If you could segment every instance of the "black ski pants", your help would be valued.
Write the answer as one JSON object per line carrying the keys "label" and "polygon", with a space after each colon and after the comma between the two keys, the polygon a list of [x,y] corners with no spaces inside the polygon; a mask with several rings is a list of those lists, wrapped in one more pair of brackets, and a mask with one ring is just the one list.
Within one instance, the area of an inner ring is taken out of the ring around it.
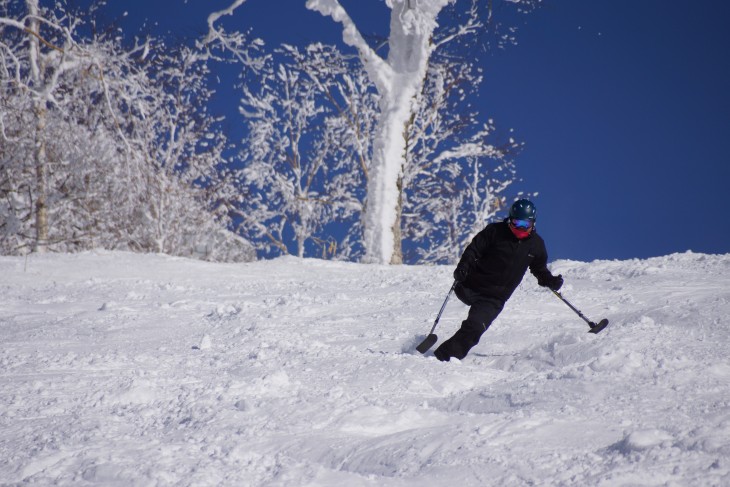
{"label": "black ski pants", "polygon": [[496,298],[483,296],[458,283],[455,289],[455,293],[459,299],[470,307],[467,319],[462,322],[461,326],[453,336],[444,342],[435,350],[434,355],[441,361],[447,361],[453,357],[463,359],[474,346],[478,344],[481,336],[489,327],[502,310],[505,302]]}

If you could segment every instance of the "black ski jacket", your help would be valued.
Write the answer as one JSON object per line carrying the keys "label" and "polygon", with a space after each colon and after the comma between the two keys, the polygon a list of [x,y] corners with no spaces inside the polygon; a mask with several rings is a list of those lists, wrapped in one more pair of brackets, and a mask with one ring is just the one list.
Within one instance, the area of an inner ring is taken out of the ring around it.
{"label": "black ski jacket", "polygon": [[463,285],[483,296],[499,299],[503,302],[507,301],[521,281],[528,267],[540,285],[544,285],[553,276],[547,267],[547,254],[544,242],[534,229],[528,237],[520,240],[513,234],[506,221],[488,224],[483,230],[478,233],[464,251],[458,266],[468,271]]}

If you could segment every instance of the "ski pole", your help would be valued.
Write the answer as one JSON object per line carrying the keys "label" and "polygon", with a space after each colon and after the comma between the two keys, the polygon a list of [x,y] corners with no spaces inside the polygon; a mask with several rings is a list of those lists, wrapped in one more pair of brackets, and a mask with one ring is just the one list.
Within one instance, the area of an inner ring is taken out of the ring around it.
{"label": "ski pole", "polygon": [[423,354],[427,351],[437,342],[438,338],[436,334],[434,334],[435,329],[450,297],[455,288],[457,281],[454,281],[438,314],[431,330],[429,334],[415,349],[422,354]]}
{"label": "ski pole", "polygon": [[608,324],[608,320],[604,318],[604,319],[597,323],[591,321],[587,318],[575,307],[566,299],[562,295],[559,291],[551,290],[554,294],[570,308],[589,325],[590,328],[589,333],[593,333],[596,334],[603,330]]}

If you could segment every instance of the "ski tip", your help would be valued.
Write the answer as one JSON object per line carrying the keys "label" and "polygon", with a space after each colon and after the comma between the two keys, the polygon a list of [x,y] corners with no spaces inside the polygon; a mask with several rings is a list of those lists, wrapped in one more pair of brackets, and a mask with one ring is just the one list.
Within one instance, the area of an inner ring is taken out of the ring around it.
{"label": "ski tip", "polygon": [[422,354],[426,353],[438,340],[438,336],[432,333],[427,336],[416,348],[417,351]]}
{"label": "ski tip", "polygon": [[606,328],[609,323],[608,319],[604,319],[599,322],[600,323],[593,325],[589,331],[589,333],[591,333],[596,334],[600,332],[604,329]]}

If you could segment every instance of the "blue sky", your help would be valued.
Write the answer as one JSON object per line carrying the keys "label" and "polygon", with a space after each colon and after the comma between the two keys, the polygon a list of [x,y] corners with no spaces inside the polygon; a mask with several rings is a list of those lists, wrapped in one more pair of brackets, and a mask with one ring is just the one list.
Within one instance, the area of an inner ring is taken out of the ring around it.
{"label": "blue sky", "polygon": [[529,17],[519,33],[519,45],[492,58],[484,97],[496,120],[513,128],[527,146],[517,163],[526,186],[539,192],[540,231],[545,237],[552,257],[582,260],[645,257],[685,251],[724,253],[730,252],[730,219],[725,214],[730,166],[730,147],[726,139],[730,129],[730,32],[725,24],[730,15],[730,3],[717,0],[682,2],[675,0],[559,0]]}
{"label": "blue sky", "polygon": [[[726,186],[730,177],[730,88],[730,29],[726,29],[730,3],[722,0],[702,0],[690,3],[677,0],[546,0],[541,10],[520,19],[517,45],[483,57],[486,78],[481,97],[483,115],[493,118],[501,129],[513,129],[515,138],[527,145],[516,161],[523,191],[538,192],[538,229],[546,240],[551,260],[561,258],[580,260],[642,258],[683,251],[730,253],[730,219],[726,214]],[[244,27],[253,26],[254,34],[272,46],[280,43],[339,42],[340,30],[333,22],[305,9],[305,0],[247,0],[232,20]],[[109,12],[130,12],[122,25],[138,26],[143,18],[159,23],[158,29],[189,37],[203,32],[207,13],[230,4],[231,0],[155,0],[110,0]],[[365,33],[387,34],[389,12],[380,0],[341,0]]]}

